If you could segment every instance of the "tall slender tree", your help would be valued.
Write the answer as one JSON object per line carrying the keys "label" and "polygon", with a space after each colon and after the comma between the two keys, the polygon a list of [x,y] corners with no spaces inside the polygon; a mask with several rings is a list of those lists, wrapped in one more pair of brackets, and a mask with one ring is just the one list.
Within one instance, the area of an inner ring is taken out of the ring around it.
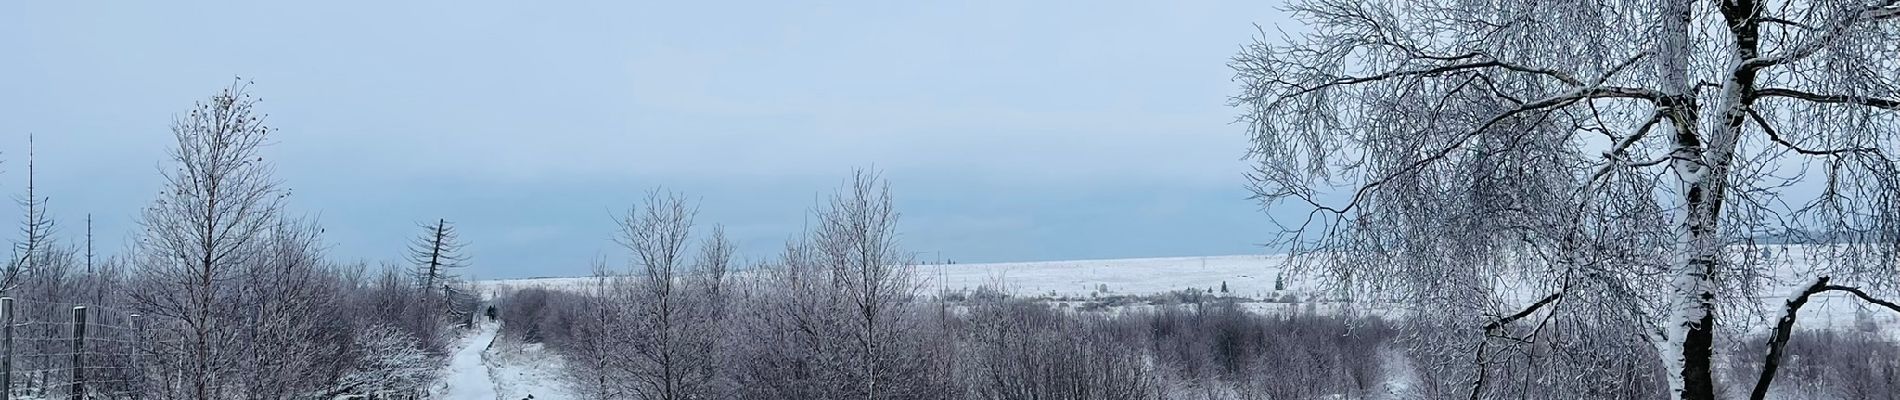
{"label": "tall slender tree", "polygon": [[30,273],[42,261],[42,257],[48,249],[54,228],[54,223],[46,212],[47,197],[42,196],[37,192],[35,155],[33,135],[29,135],[24,193],[16,198],[16,203],[22,208],[23,212],[20,229],[21,236],[14,246],[14,258],[9,260],[3,275],[0,279],[0,292],[7,292],[20,285],[23,274]]}
{"label": "tall slender tree", "polygon": [[[1712,375],[1720,327],[1743,324],[1759,290],[1831,286],[1843,281],[1893,296],[1900,276],[1900,167],[1891,156],[1900,141],[1900,0],[1642,0],[1579,2],[1305,0],[1289,8],[1310,29],[1283,39],[1259,38],[1231,61],[1242,92],[1234,98],[1253,139],[1253,190],[1269,206],[1303,210],[1280,237],[1296,268],[1327,274],[1350,288],[1411,303],[1443,320],[1471,320],[1477,364],[1471,397],[1482,395],[1487,346],[1509,346],[1550,324],[1608,324],[1653,346],[1674,398],[1713,399],[1718,391]],[[1796,239],[1809,245],[1795,279],[1788,279],[1791,259],[1763,259],[1750,238],[1774,232],[1816,232]],[[1782,316],[1791,324],[1802,302],[1789,298]],[[1755,385],[1760,398],[1773,375],[1771,366]]]}
{"label": "tall slender tree", "polygon": [[919,322],[913,307],[918,290],[914,256],[901,247],[897,229],[898,215],[888,185],[875,171],[858,170],[817,212],[819,223],[813,235],[818,261],[830,271],[843,321],[855,380],[853,390],[864,399],[916,398],[923,385],[915,379],[920,370],[916,354],[907,354],[906,342],[913,339]]}
{"label": "tall slender tree", "polygon": [[618,287],[626,292],[622,298],[628,301],[628,353],[621,368],[632,381],[631,392],[638,398],[667,400],[724,397],[718,380],[720,348],[726,304],[724,288],[726,270],[732,257],[732,247],[718,226],[702,243],[697,254],[689,251],[696,210],[679,194],[654,189],[619,222],[621,230],[617,241],[626,248],[634,264],[631,279]]}
{"label": "tall slender tree", "polygon": [[154,284],[133,295],[144,313],[154,318],[155,335],[174,334],[182,341],[161,343],[158,362],[176,367],[183,379],[177,398],[233,398],[227,387],[241,377],[238,322],[245,312],[236,298],[244,267],[260,260],[262,241],[269,236],[287,193],[280,189],[271,167],[259,153],[273,130],[264,123],[265,116],[254,109],[258,100],[246,91],[249,83],[241,80],[196,106],[188,114],[174,118],[172,129],[176,146],[170,150],[171,167],[161,170],[166,181],[155,202],[144,210],[137,268],[143,280]]}

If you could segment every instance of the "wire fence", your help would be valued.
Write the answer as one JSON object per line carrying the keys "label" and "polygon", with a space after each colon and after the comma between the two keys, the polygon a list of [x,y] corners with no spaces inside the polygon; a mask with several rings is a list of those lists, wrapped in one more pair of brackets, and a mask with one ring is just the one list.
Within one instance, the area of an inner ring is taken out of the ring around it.
{"label": "wire fence", "polygon": [[0,391],[9,399],[136,399],[142,391],[145,350],[150,338],[144,332],[141,315],[128,310],[75,303],[35,301],[0,297]]}

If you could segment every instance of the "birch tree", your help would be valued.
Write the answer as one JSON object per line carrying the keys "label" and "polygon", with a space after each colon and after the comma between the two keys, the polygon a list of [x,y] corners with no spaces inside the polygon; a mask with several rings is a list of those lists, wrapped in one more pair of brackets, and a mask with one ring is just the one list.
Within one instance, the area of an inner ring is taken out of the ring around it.
{"label": "birch tree", "polygon": [[[1789,330],[1807,293],[1840,292],[1881,305],[1900,279],[1900,168],[1890,156],[1900,148],[1900,2],[1892,0],[1633,0],[1585,2],[1305,0],[1288,7],[1307,30],[1275,39],[1264,33],[1229,62],[1242,91],[1232,99],[1252,137],[1250,183],[1258,199],[1277,210],[1304,210],[1297,218],[1276,220],[1284,229],[1276,244],[1290,249],[1294,268],[1331,277],[1354,293],[1412,304],[1426,317],[1464,321],[1477,339],[1465,350],[1476,355],[1470,397],[1483,397],[1486,352],[1534,339],[1548,327],[1585,324],[1614,326],[1652,347],[1675,399],[1713,399],[1720,393],[1712,376],[1721,328],[1746,329],[1753,296],[1765,290],[1794,289],[1773,329]],[[1792,253],[1807,259],[1764,258],[1749,238],[1795,231],[1795,243],[1817,244]],[[1762,398],[1773,377],[1772,361],[1752,386],[1752,397]]]}

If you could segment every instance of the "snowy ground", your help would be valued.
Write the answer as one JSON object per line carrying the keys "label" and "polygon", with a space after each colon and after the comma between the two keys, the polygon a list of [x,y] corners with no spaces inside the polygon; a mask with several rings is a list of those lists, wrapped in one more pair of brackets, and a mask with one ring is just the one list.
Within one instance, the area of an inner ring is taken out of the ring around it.
{"label": "snowy ground", "polygon": [[450,359],[449,370],[444,379],[447,387],[439,398],[445,400],[498,400],[494,382],[490,379],[489,368],[483,360],[483,355],[495,338],[499,327],[498,323],[486,323],[481,326],[476,334],[468,336],[459,345],[458,349]]}
{"label": "snowy ground", "polygon": [[552,400],[579,399],[569,394],[562,383],[561,375],[564,371],[564,364],[558,356],[543,349],[540,344],[523,344],[518,340],[498,335],[499,323],[484,323],[477,331],[458,342],[456,351],[451,358],[441,389],[437,391],[436,398],[442,400],[515,400],[519,399]]}
{"label": "snowy ground", "polygon": [[581,399],[569,391],[564,383],[565,364],[562,358],[537,343],[527,344],[510,337],[504,336],[497,339],[488,351],[486,359],[495,388],[501,399],[508,400],[526,399],[543,400],[558,400]]}

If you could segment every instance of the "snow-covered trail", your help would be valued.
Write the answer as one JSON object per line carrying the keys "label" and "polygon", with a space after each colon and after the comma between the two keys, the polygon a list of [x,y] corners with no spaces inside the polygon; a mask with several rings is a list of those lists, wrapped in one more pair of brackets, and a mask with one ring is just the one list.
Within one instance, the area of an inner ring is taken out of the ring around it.
{"label": "snow-covered trail", "polygon": [[483,361],[483,355],[493,341],[498,331],[498,324],[490,322],[482,324],[478,333],[470,337],[452,357],[449,366],[449,371],[445,378],[448,388],[443,400],[496,400],[498,397],[495,384],[491,378],[488,367]]}

